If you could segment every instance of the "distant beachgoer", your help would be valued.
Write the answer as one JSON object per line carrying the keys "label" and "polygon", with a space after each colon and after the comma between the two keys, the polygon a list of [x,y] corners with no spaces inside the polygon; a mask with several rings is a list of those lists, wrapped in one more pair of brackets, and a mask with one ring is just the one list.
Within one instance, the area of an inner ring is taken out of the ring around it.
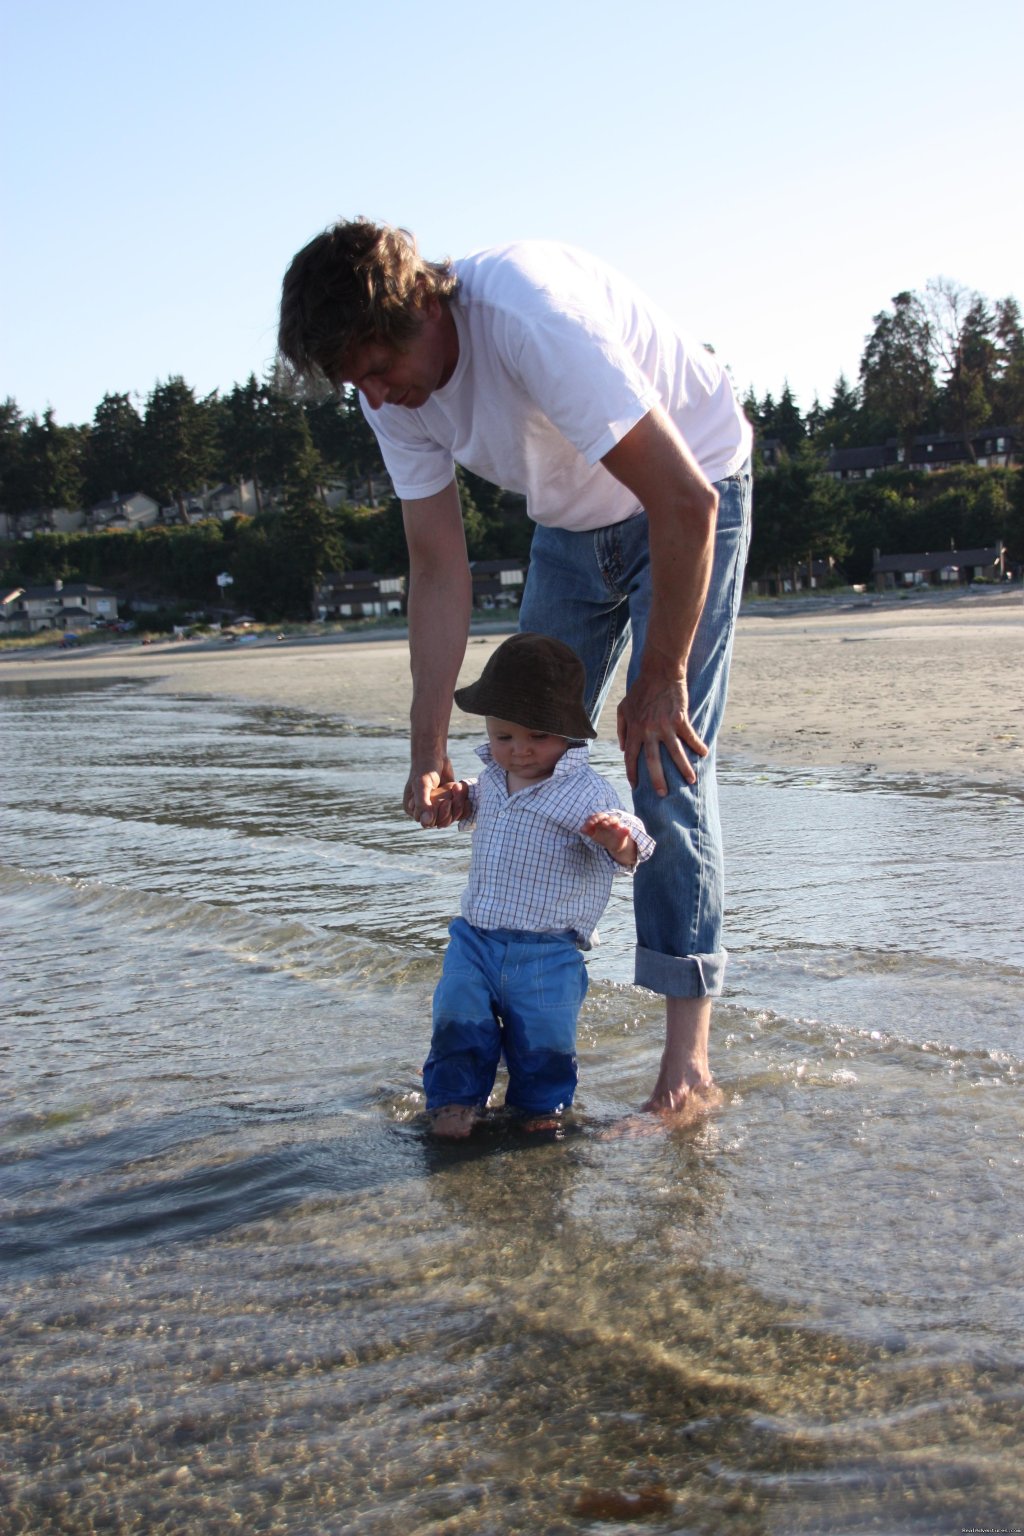
{"label": "distant beachgoer", "polygon": [[441,784],[432,797],[473,834],[469,879],[434,998],[432,1043],[423,1072],[428,1111],[438,1136],[466,1137],[488,1101],[502,1053],[509,1073],[505,1104],[520,1114],[528,1130],[552,1125],[573,1100],[577,1082],[576,1023],[588,986],[581,949],[590,949],[617,870],[631,872],[653,852],[654,844],[637,818],[622,809],[612,785],[590,767],[587,741],[595,734],[584,705],[585,668],[570,648],[555,639],[518,633],[492,654],[478,682],[455,692],[455,700],[466,712],[485,715],[489,743],[476,749],[485,766],[479,778]]}
{"label": "distant beachgoer", "polygon": [[711,1001],[723,988],[726,959],[722,933],[724,886],[715,761],[749,534],[751,433],[726,374],[714,357],[624,277],[585,252],[553,242],[521,241],[451,262],[427,262],[407,231],[359,220],[335,224],[296,254],[284,279],[279,334],[280,354],[306,376],[357,387],[403,509],[410,562],[409,623],[413,692],[406,812],[420,821],[448,816],[446,805],[431,806],[431,791],[452,776],[447,744],[452,694],[465,653],[473,596],[454,464],[524,496],[535,527],[520,627],[562,639],[580,655],[587,672],[587,711],[595,721],[632,634],[627,691],[618,711],[618,734],[636,811],[659,845],[635,878],[636,982],[666,997],[666,1035],[659,1075],[644,1109],[669,1113],[714,1101],[708,1054]]}

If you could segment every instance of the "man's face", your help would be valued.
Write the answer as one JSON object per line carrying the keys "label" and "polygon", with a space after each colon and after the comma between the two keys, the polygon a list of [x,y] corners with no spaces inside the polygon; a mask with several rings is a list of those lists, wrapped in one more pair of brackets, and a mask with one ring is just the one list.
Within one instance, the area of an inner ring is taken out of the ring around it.
{"label": "man's face", "polygon": [[410,341],[400,349],[384,342],[370,341],[357,348],[346,361],[339,383],[352,383],[365,398],[370,408],[377,411],[384,403],[414,409],[423,405],[433,392],[450,378],[458,357],[457,336],[449,312],[434,298],[424,306],[419,328]]}

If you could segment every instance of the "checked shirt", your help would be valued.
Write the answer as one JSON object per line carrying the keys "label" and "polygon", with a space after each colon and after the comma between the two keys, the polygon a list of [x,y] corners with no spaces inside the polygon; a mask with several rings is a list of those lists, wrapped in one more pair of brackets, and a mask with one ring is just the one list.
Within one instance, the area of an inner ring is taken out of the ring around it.
{"label": "checked shirt", "polygon": [[614,873],[633,873],[616,862],[607,851],[581,833],[582,826],[593,812],[614,811],[635,838],[639,863],[649,858],[656,845],[636,816],[624,810],[611,784],[590,766],[587,746],[570,747],[558,761],[551,777],[509,795],[505,773],[493,760],[489,744],[475,749],[485,766],[478,780],[470,780],[470,811],[459,827],[473,829],[469,882],[460,905],[463,918],[478,928],[573,933],[579,947],[588,950],[596,939],[596,928],[609,899]]}

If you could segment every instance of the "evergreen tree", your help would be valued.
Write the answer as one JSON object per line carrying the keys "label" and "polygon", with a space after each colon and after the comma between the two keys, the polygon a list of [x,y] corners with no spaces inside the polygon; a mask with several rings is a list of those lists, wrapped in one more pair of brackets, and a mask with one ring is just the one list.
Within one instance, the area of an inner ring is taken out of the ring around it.
{"label": "evergreen tree", "polygon": [[257,515],[263,510],[263,500],[260,467],[272,457],[267,438],[272,430],[265,389],[258,383],[254,374],[250,374],[244,386],[235,385],[228,395],[220,399],[217,415],[218,466],[223,478],[238,484],[251,481],[254,488]]}
{"label": "evergreen tree", "polygon": [[111,498],[115,493],[128,494],[143,488],[143,421],[128,394],[106,394],[95,410],[85,449],[84,462],[84,494],[88,505]]}
{"label": "evergreen tree", "polygon": [[163,504],[175,501],[182,520],[187,525],[186,497],[198,491],[213,473],[215,462],[215,418],[213,401],[197,402],[193,391],[179,375],[154,388],[147,401],[142,438],[148,483],[154,496]]}
{"label": "evergreen tree", "polygon": [[806,433],[803,420],[787,380],[778,402],[773,407],[770,419],[766,419],[764,425],[765,435],[777,439],[783,448],[789,453],[794,453],[805,439]]}
{"label": "evergreen tree", "polygon": [[946,278],[934,278],[926,286],[926,308],[933,359],[942,376],[939,408],[942,427],[960,436],[971,460],[976,458],[972,439],[991,418],[990,390],[992,385],[996,350],[993,338],[994,321],[980,295]]}
{"label": "evergreen tree", "polygon": [[327,571],[344,569],[344,550],[338,530],[320,495],[321,461],[307,433],[307,440],[291,465],[284,486],[284,507],[281,524],[283,562],[279,577],[291,616],[318,618],[317,594],[320,583]]}
{"label": "evergreen tree", "polygon": [[336,394],[321,399],[305,403],[304,408],[311,435],[311,439],[325,469],[340,479],[347,481],[353,428],[354,423],[346,403],[342,402]]}
{"label": "evergreen tree", "polygon": [[21,442],[21,493],[25,502],[22,511],[32,507],[48,511],[58,508],[79,509],[82,502],[84,435],[81,428],[60,426],[55,420],[52,408],[47,408],[41,421],[35,415],[24,425]]}
{"label": "evergreen tree", "polygon": [[1024,436],[1024,331],[1019,304],[1015,298],[1008,297],[997,302],[995,308],[995,352],[992,394],[995,419],[993,424],[1008,428]]}
{"label": "evergreen tree", "polygon": [[24,419],[13,397],[7,397],[0,405],[0,509],[17,524],[17,518],[28,506],[23,496],[23,439]]}
{"label": "evergreen tree", "polygon": [[533,526],[525,515],[525,499],[512,493],[502,491],[497,485],[459,467],[455,473],[459,490],[469,559],[509,559],[527,555]]}
{"label": "evergreen tree", "polygon": [[761,410],[757,395],[752,386],[749,386],[741,402],[742,409],[755,434],[759,432],[761,424]]}
{"label": "evergreen tree", "polygon": [[934,406],[936,389],[932,365],[931,327],[921,301],[916,294],[905,290],[892,299],[892,311],[883,311],[874,316],[874,330],[867,340],[860,364],[863,409],[880,441],[895,434],[904,458],[910,458],[915,434],[928,429]]}
{"label": "evergreen tree", "polygon": [[403,512],[400,500],[392,496],[383,508],[372,509],[367,518],[367,532],[368,567],[383,575],[399,575],[408,573],[408,550],[405,536]]}
{"label": "evergreen tree", "polygon": [[821,428],[825,418],[825,409],[820,400],[819,396],[815,393],[811,406],[804,419],[804,423],[807,439],[813,443],[820,442]]}
{"label": "evergreen tree", "polygon": [[257,399],[252,380],[231,406],[243,429],[235,443],[239,453],[246,442],[255,457],[249,461],[266,486],[275,486],[280,498],[280,510],[262,512],[250,525],[238,532],[230,574],[236,577],[236,596],[263,618],[304,618],[317,617],[317,590],[326,572],[344,567],[344,548],[338,521],[329,511],[322,495],[323,463],[314,445],[305,408],[295,392],[264,383]]}
{"label": "evergreen tree", "polygon": [[376,437],[363,412],[357,390],[348,387],[339,399],[337,407],[340,419],[342,452],[339,466],[348,484],[350,496],[365,485],[366,499],[371,507],[377,506],[378,494],[386,484],[386,474]]}
{"label": "evergreen tree", "polygon": [[821,412],[814,426],[812,437],[816,445],[825,450],[843,448],[860,445],[862,428],[859,394],[856,388],[850,384],[841,372],[834,386],[830,402]]}
{"label": "evergreen tree", "polygon": [[306,475],[315,461],[318,484],[322,467],[313,445],[308,421],[302,403],[295,397],[268,384],[263,387],[263,402],[257,467],[265,486],[282,489]]}
{"label": "evergreen tree", "polygon": [[755,494],[756,514],[749,561],[750,574],[759,577],[775,576],[780,582],[789,574],[795,586],[802,568],[806,568],[809,582],[815,560],[841,560],[849,549],[846,527],[848,505],[842,487],[825,472],[820,456],[805,442],[792,454],[783,452],[776,467],[759,473]]}

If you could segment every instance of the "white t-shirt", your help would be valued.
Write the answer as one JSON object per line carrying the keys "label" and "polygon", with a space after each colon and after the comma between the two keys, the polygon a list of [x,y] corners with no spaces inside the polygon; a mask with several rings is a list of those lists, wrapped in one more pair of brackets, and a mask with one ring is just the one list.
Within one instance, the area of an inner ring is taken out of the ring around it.
{"label": "white t-shirt", "polygon": [[437,494],[450,483],[457,463],[504,489],[525,494],[529,516],[539,523],[574,529],[589,529],[621,522],[640,509],[637,500],[599,461],[658,402],[674,422],[709,481],[721,480],[740,469],[751,453],[751,432],[720,364],[625,278],[586,252],[551,242],[529,241],[481,251],[454,263],[460,285],[450,304],[459,342],[459,359],[451,379],[418,409],[385,405],[373,412],[362,402],[399,498],[414,499]]}

